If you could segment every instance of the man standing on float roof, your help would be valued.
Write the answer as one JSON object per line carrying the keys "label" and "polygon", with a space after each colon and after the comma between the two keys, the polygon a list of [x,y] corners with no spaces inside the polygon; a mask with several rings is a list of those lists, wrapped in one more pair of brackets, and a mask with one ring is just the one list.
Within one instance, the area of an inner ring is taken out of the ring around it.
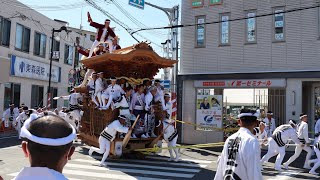
{"label": "man standing on float roof", "polygon": [[90,24],[90,26],[94,27],[97,29],[98,33],[94,42],[90,50],[89,57],[88,57],[89,59],[92,55],[95,48],[101,43],[107,43],[109,47],[109,52],[112,53],[113,49],[113,45],[112,40],[117,38],[114,32],[110,27],[110,20],[108,19],[105,20],[104,24],[99,24],[93,21],[91,17],[89,11],[87,15],[88,17],[88,21]]}

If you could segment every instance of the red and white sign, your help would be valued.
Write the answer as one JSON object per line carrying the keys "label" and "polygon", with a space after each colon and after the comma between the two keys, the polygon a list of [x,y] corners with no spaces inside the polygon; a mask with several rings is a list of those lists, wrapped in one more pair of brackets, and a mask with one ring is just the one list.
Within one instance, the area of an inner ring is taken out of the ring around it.
{"label": "red and white sign", "polygon": [[195,87],[204,88],[208,87],[208,88],[212,87],[227,88],[261,88],[280,87],[286,87],[286,80],[284,79],[236,79],[232,80],[213,80],[199,81],[195,81],[194,84]]}

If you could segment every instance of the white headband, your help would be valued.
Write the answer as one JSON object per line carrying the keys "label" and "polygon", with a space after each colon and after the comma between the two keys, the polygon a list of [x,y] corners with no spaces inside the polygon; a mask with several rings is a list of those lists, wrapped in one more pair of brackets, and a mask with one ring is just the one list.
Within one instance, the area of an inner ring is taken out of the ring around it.
{"label": "white headband", "polygon": [[289,124],[295,125],[296,127],[296,122],[295,124],[292,120],[289,120]]}
{"label": "white headband", "polygon": [[246,116],[253,116],[257,117],[260,116],[256,113],[252,114],[254,113],[242,113],[238,115],[238,119],[239,118]]}
{"label": "white headband", "polygon": [[301,117],[300,115],[300,119],[305,118],[303,117],[307,117],[307,115],[302,115]]}
{"label": "white headband", "polygon": [[33,113],[27,121],[26,121],[21,129],[20,137],[21,135],[21,137],[29,139],[29,140],[39,144],[51,146],[60,146],[68,144],[73,141],[76,137],[76,131],[73,127],[73,126],[69,124],[72,129],[72,133],[68,136],[67,137],[52,139],[54,138],[45,138],[36,136],[30,133],[28,129],[27,129],[32,121],[38,118],[38,116],[34,114]]}
{"label": "white headband", "polygon": [[273,113],[267,113],[267,115],[273,115]]}

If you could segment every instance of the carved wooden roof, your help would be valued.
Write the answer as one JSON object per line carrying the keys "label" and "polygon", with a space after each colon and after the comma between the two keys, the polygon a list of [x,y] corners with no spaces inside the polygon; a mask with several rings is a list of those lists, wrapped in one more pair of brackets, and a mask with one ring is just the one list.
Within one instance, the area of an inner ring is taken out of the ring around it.
{"label": "carved wooden roof", "polygon": [[98,56],[97,56],[80,61],[88,68],[93,69],[97,72],[104,72],[104,77],[109,77],[113,76],[118,77],[122,76],[134,78],[148,78],[152,79],[157,73],[161,68],[173,67],[173,66],[177,61],[163,58],[153,51],[152,47],[148,44],[144,42],[128,47]]}

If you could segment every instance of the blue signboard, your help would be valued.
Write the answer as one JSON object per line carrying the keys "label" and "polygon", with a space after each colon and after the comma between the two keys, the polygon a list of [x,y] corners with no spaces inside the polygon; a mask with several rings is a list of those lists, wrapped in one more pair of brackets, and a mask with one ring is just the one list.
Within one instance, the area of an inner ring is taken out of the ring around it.
{"label": "blue signboard", "polygon": [[170,80],[160,80],[160,84],[166,89],[170,89]]}
{"label": "blue signboard", "polygon": [[129,5],[131,5],[141,9],[144,9],[145,1],[146,0],[129,0]]}

